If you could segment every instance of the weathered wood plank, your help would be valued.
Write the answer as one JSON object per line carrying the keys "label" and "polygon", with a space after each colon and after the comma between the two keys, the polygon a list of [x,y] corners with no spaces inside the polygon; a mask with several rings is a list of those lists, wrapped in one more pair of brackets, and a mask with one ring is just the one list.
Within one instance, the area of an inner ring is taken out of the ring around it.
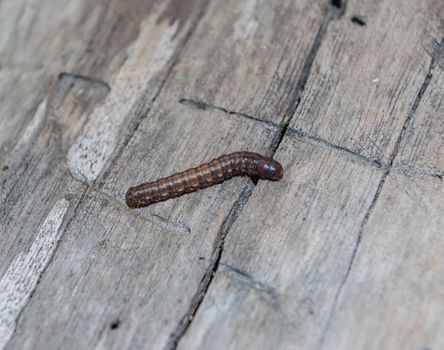
{"label": "weathered wood plank", "polygon": [[[157,2],[157,6],[141,24],[140,32],[131,47],[129,56],[110,82],[112,88],[104,103],[94,110],[87,123],[84,131],[69,150],[67,160],[72,174],[79,180],[86,181],[91,184],[108,168],[115,156],[126,143],[140,122],[150,109],[152,102],[158,94],[172,66],[178,50],[183,44],[201,11],[205,0],[191,0],[179,6],[177,1],[172,0],[167,3]],[[168,6],[176,8],[178,14],[168,10]],[[126,20],[131,21],[131,17]]]}
{"label": "weathered wood plank", "polygon": [[[406,171],[408,175],[437,175],[442,171],[440,150],[443,146],[441,124],[442,95],[435,85],[442,80],[437,61],[417,39],[423,37],[425,28],[412,19],[419,13],[423,21],[442,9],[442,4],[416,7],[416,3],[384,1],[359,3],[351,0],[341,21],[331,23],[323,40],[299,107],[290,123],[289,136],[296,136],[304,142],[298,147],[289,147],[290,140],[285,139],[276,155],[290,170],[281,187],[271,193],[268,201],[260,200],[267,188],[267,184],[259,185],[227,237],[223,256],[218,271],[187,333],[179,344],[180,349],[230,348],[285,348],[404,348],[412,342],[416,348],[442,345],[434,334],[442,333],[436,312],[426,315],[434,303],[442,302],[439,292],[439,268],[432,272],[428,282],[421,284],[419,274],[424,272],[427,246],[415,252],[412,239],[421,232],[427,237],[438,235],[441,226],[437,201],[441,194],[438,175],[425,180],[411,196],[404,214],[403,189],[416,188],[411,184],[407,186],[408,177],[389,175],[395,171]],[[417,198],[422,198],[429,212],[427,219],[422,213],[401,225],[401,220],[418,209]],[[391,248],[382,254],[372,242],[372,234],[378,235]],[[387,251],[391,252],[392,272],[386,275],[384,267]],[[411,268],[417,260],[421,267],[406,278],[401,272],[409,274],[404,262]],[[354,270],[354,259],[362,254],[364,262],[358,265],[351,281],[350,269]],[[366,25],[360,26],[349,20],[358,14]],[[410,239],[394,245],[390,240],[401,239],[404,231]],[[384,223],[392,223],[389,228],[394,234],[386,238]],[[430,287],[432,301],[421,303]],[[373,298],[387,292],[383,305]],[[411,307],[400,304],[411,295],[413,299]],[[361,252],[360,241],[367,238],[367,250]],[[381,209],[378,202],[382,190],[386,197]],[[420,227],[431,222],[432,227],[426,230]],[[403,324],[404,317],[412,317],[408,324]],[[379,211],[375,219],[372,215],[376,206]],[[366,280],[368,270],[375,274]],[[437,191],[436,196],[429,197],[433,190]],[[437,237],[436,241],[439,247],[442,240]],[[429,81],[430,72],[436,75]],[[435,70],[430,68],[435,60]],[[374,271],[369,261],[376,265]]]}
{"label": "weathered wood plank", "polygon": [[[31,5],[26,1],[2,1],[0,7],[0,22],[4,27],[0,35],[0,77],[2,84],[0,92],[2,114],[10,118],[0,118],[0,145],[3,151],[2,156],[12,148],[31,119],[34,111],[47,94],[58,73],[65,72],[80,74],[95,79],[112,83],[125,73],[120,70],[125,62],[134,63],[138,59],[151,60],[150,72],[134,69],[132,73],[145,81],[151,87],[146,96],[147,102],[157,92],[173,61],[176,49],[180,49],[192,26],[203,2],[199,0],[165,2],[136,0],[121,2],[58,1],[55,6],[53,1],[47,0],[38,1],[38,5]],[[133,115],[122,119],[122,125],[137,118]],[[168,37],[172,32],[176,33],[175,39],[168,43]],[[128,89],[135,78],[127,77]],[[139,37],[139,52],[136,43],[132,44]],[[131,105],[131,100],[123,101],[125,105]]]}
{"label": "weathered wood plank", "polygon": [[401,144],[401,150],[394,162],[394,168],[408,175],[415,176],[434,176],[441,179],[444,174],[444,70],[437,65],[431,72],[432,75],[430,83],[424,95],[411,125],[407,130]]}
{"label": "weathered wood plank", "polygon": [[[444,344],[442,336],[444,329],[441,316],[444,311],[444,299],[442,293],[444,271],[440,262],[444,245],[442,234],[444,209],[443,202],[444,189],[441,176],[444,170],[442,152],[444,146],[442,116],[444,112],[443,71],[438,67],[433,70],[433,76],[401,144],[401,150],[394,162],[394,172],[401,168],[406,177],[393,172],[388,177],[372,216],[366,226],[356,259],[339,297],[324,340],[327,347],[340,349],[357,348],[375,349],[386,348],[442,348]],[[434,173],[438,176],[427,176]]]}
{"label": "weathered wood plank", "polygon": [[19,254],[10,265],[0,280],[0,348],[4,348],[10,339],[15,330],[15,323],[20,313],[31,297],[33,291],[40,277],[53,255],[61,234],[60,228],[62,224],[70,204],[67,199],[62,198],[53,207],[39,230],[37,235],[27,254]]}
{"label": "weathered wood plank", "polygon": [[444,299],[442,291],[444,271],[441,263],[444,240],[442,236],[444,187],[440,179],[420,178],[410,178],[394,173],[388,177],[374,213],[368,222],[355,263],[339,299],[325,339],[325,348],[346,349],[354,348],[377,349],[385,348],[398,349],[439,349],[444,347],[442,316],[444,309]]}
{"label": "weathered wood plank", "polygon": [[0,276],[4,273],[16,255],[29,249],[40,225],[56,202],[70,194],[77,198],[85,187],[73,180],[65,164],[63,149],[72,144],[73,138],[79,130],[78,125],[72,120],[80,120],[83,113],[88,111],[108,93],[107,89],[100,84],[92,84],[83,80],[65,76],[60,78],[57,85],[53,96],[43,101],[37,110],[31,122],[5,161],[1,181],[2,190],[0,195],[2,215],[0,217],[1,236],[0,255]]}
{"label": "weathered wood plank", "polygon": [[[98,2],[78,1],[60,1],[42,0],[31,4],[27,1],[6,0],[0,3],[0,98],[1,102],[0,135],[0,162],[4,162],[4,157],[12,150],[31,120],[37,107],[46,96],[58,74],[64,71],[74,72],[106,81],[115,73],[127,56],[126,49],[138,34],[140,23],[152,5],[137,6],[137,10],[132,6],[123,6],[119,3],[103,4]],[[126,16],[132,19],[126,23],[121,19]]]}
{"label": "weathered wood plank", "polygon": [[[139,230],[138,243],[141,247],[156,246],[156,242],[164,242],[150,256],[140,255],[141,249],[131,249],[121,255],[136,265],[127,265],[136,270],[150,264],[157,267],[139,278],[119,266],[110,265],[108,272],[103,272],[106,259],[96,265],[92,256],[94,252],[83,253],[86,242],[97,242],[89,236],[81,243],[63,240],[54,260],[43,277],[33,298],[22,314],[16,335],[10,342],[10,347],[28,347],[27,339],[33,339],[36,347],[50,347],[83,345],[118,348],[150,343],[155,349],[166,345],[169,336],[188,309],[190,300],[210,262],[198,260],[199,256],[209,256],[218,247],[213,247],[223,222],[240,192],[250,180],[236,179],[227,184],[140,211],[138,220],[149,220]],[[81,206],[64,236],[70,237],[72,232],[92,232],[104,235],[113,232],[107,245],[116,247],[127,232],[131,232],[132,211],[113,201],[121,201],[128,186],[147,179],[165,175],[199,163],[221,153],[244,149],[270,153],[280,129],[274,125],[213,109],[199,112],[177,102],[191,90],[199,77],[188,75],[192,49],[174,72],[169,84],[164,89],[169,93],[160,96],[155,109],[147,117],[110,171],[105,171],[125,138],[125,129],[129,119],[123,115],[136,114],[136,119],[142,119],[147,110],[146,105],[153,93],[150,80],[141,76],[146,66],[154,80],[158,79],[156,64],[163,63],[165,56],[146,60],[146,53],[154,48],[146,44],[146,35],[156,36],[152,21],[148,23],[133,46],[133,50],[114,79],[110,80],[111,91],[104,103],[91,114],[81,136],[76,138],[68,153],[69,170],[78,178],[93,183],[100,178],[99,189],[107,195],[94,193]],[[217,12],[221,4],[214,3],[203,20],[199,36],[203,34],[210,23],[228,18],[239,26],[245,13],[238,7],[232,19],[226,13],[232,13],[232,8],[226,7],[223,12]],[[63,285],[66,267],[73,265],[73,284],[82,286],[77,295],[72,295],[72,287],[60,291],[58,285]],[[127,278],[143,296],[124,297],[129,291],[124,282]],[[166,236],[181,237],[183,256],[177,253],[177,249]],[[88,323],[82,324],[86,312],[78,308],[89,299]],[[319,24],[323,17],[316,5],[311,12]],[[312,45],[313,36],[304,39],[305,54]],[[105,283],[95,278],[100,271],[111,278]],[[303,61],[301,55],[298,61],[290,64],[295,69],[302,70]],[[85,277],[84,261],[91,261],[88,269],[92,274],[90,279]],[[108,326],[117,317],[120,321],[117,332]],[[112,304],[116,297],[119,304],[102,312],[104,303]],[[41,317],[49,301],[51,305],[51,316]],[[175,36],[175,31],[163,36],[165,45]],[[89,293],[100,289],[100,302]],[[158,315],[161,309],[164,314],[153,322],[152,314]],[[267,5],[262,4],[258,9],[266,14]],[[215,42],[210,36],[203,48],[207,46]],[[159,286],[153,297],[151,285]],[[99,202],[103,199],[110,202],[109,207]],[[270,75],[276,67],[272,66],[265,74]],[[255,77],[257,86],[263,77]],[[178,281],[177,286],[171,287],[171,281]],[[266,30],[275,30],[271,23]],[[282,50],[280,41],[275,49]],[[85,217],[91,217],[91,222],[85,222]],[[84,257],[73,262],[75,256]],[[59,330],[54,338],[54,327]],[[226,30],[231,34],[231,24]],[[313,17],[306,16],[309,23]],[[178,292],[182,299],[176,300]],[[221,66],[224,73],[230,72]],[[296,75],[288,78],[295,81]],[[99,153],[105,149],[104,157]]]}
{"label": "weathered wood plank", "polygon": [[[443,13],[443,4],[426,5],[415,1],[350,1],[347,5],[347,12],[341,21],[332,22],[322,44],[316,59],[300,105],[291,122],[291,127],[313,135],[382,163],[386,162],[403,127],[403,122],[412,107],[430,68],[431,58],[419,39],[425,35],[424,18],[435,17],[435,11]],[[354,15],[358,15],[365,19],[366,26],[359,26],[349,19]],[[418,23],[417,16],[424,20]]]}
{"label": "weathered wood plank", "polygon": [[[23,137],[22,134],[30,130],[27,126],[32,123],[32,119],[45,96],[49,83],[44,71],[38,70],[31,72],[23,72],[19,70],[10,69],[10,70],[2,68],[0,71],[0,134],[0,163],[4,167],[10,165],[5,164],[7,155],[14,149],[17,141]],[[5,170],[0,169],[0,172]]]}
{"label": "weathered wood plank", "polygon": [[347,159],[341,152],[286,137],[276,156],[286,170],[285,178],[277,184],[259,183],[253,194],[226,239],[221,271],[217,274],[201,307],[188,332],[178,347],[184,349],[217,347],[230,349],[247,348],[313,348],[322,331],[322,326],[334,302],[335,292],[339,286],[347,268],[361,224],[382,174],[380,169],[354,158]]}
{"label": "weathered wood plank", "polygon": [[[43,0],[34,3],[5,0],[0,7],[0,49],[0,112],[12,118],[0,118],[0,201],[0,348],[173,348],[186,331],[179,348],[233,348],[406,347],[409,340],[417,347],[441,347],[439,313],[430,311],[441,302],[439,260],[443,163],[442,86],[443,3],[436,1],[348,1],[346,15],[334,22],[340,1],[210,1],[173,1],[55,2]],[[276,157],[283,162],[287,173],[282,183],[253,182],[244,178],[140,210],[130,210],[123,204],[123,194],[129,186],[179,171],[224,153],[243,149],[271,154],[280,143]],[[281,144],[281,132],[291,120],[291,124]]]}
{"label": "weathered wood plank", "polygon": [[[123,203],[124,193],[129,186],[148,179],[156,178],[199,163],[221,153],[244,148],[266,153],[272,143],[275,132],[265,124],[228,117],[221,111],[196,112],[173,101],[162,100],[144,121],[109,175],[102,189],[107,195],[92,195],[77,211],[76,218],[65,233],[66,239],[57,250],[55,259],[43,277],[29,305],[23,312],[17,333],[10,344],[11,348],[27,346],[26,339],[33,339],[34,346],[56,348],[62,345],[67,348],[92,348],[95,344],[108,348],[139,348],[148,343],[152,349],[163,348],[180,317],[187,311],[189,302],[206,268],[198,257],[210,255],[220,227],[240,192],[250,180],[239,178],[207,190],[195,193],[142,210],[131,210]],[[111,329],[109,324],[118,318],[121,323],[118,330]],[[41,316],[49,302],[51,306],[51,315]],[[165,227],[159,217],[171,224]],[[66,285],[61,291],[59,285]]]}
{"label": "weathered wood plank", "polygon": [[1,197],[0,234],[1,240],[0,253],[0,349],[4,348],[14,333],[17,320],[33,293],[41,276],[50,262],[66,224],[74,214],[74,210],[86,187],[73,179],[64,163],[63,145],[69,142],[69,131],[65,137],[62,126],[73,125],[75,131],[75,124],[69,122],[69,118],[75,118],[103,98],[107,91],[100,83],[97,87],[83,81],[61,78],[56,88],[57,92],[49,102],[45,99],[41,104],[32,120],[6,160],[8,167],[4,169],[1,180],[2,188]]}
{"label": "weathered wood plank", "polygon": [[187,89],[180,92],[182,98],[199,101],[234,112],[277,123],[286,122],[293,113],[300,93],[298,82],[304,69],[306,59],[313,47],[317,34],[325,20],[324,12],[327,5],[325,1],[285,1],[249,0],[243,1],[230,0],[211,2],[207,12],[210,20],[201,22],[182,56],[177,68],[183,74],[177,77],[187,83]]}
{"label": "weathered wood plank", "polygon": [[[71,171],[66,164],[66,155],[90,123],[89,117],[95,105],[99,105],[109,92],[109,85],[88,75],[92,72],[113,82],[120,67],[141,53],[130,49],[126,52],[131,43],[142,35],[147,46],[155,46],[162,37],[162,29],[168,34],[174,21],[176,37],[165,49],[164,60],[151,75],[146,72],[145,79],[151,79],[151,94],[160,89],[174,61],[174,55],[180,50],[195,22],[203,2],[186,2],[190,7],[175,6],[176,2],[115,2],[109,6],[105,4],[82,2],[61,4],[63,11],[51,1],[43,2],[33,8],[24,3],[14,4],[6,1],[1,3],[3,16],[8,17],[8,30],[2,40],[2,69],[8,81],[16,81],[20,71],[26,71],[20,83],[30,84],[29,90],[18,86],[14,90],[2,85],[1,90],[8,102],[3,108],[1,136],[2,148],[0,227],[1,231],[0,284],[7,288],[2,297],[0,315],[0,326],[2,337],[0,348],[5,347],[14,331],[16,322],[33,294],[38,281],[50,262],[66,224],[76,214],[74,210],[87,187],[71,177]],[[156,36],[139,32],[139,26],[158,21]],[[145,52],[145,59],[150,60],[162,54],[160,45],[158,52]],[[55,217],[63,221],[54,230],[50,229]],[[100,42],[90,42],[97,32],[101,30]],[[121,119],[138,121],[133,114]],[[26,93],[26,103],[21,103],[22,93]],[[65,208],[63,215],[59,216],[51,213],[58,213]],[[55,86],[48,92],[52,80]],[[32,79],[28,81],[27,68]],[[68,73],[74,71],[86,76]],[[37,100],[37,106],[28,111]],[[95,50],[87,47],[91,44]]]}
{"label": "weathered wood plank", "polygon": [[[181,269],[182,264],[198,275],[203,272],[194,256],[196,250],[208,248],[208,245],[190,245],[190,236],[172,232],[151,223],[139,216],[131,213],[129,209],[105,196],[92,192],[78,209],[78,214],[70,226],[56,253],[54,260],[41,280],[39,287],[25,311],[17,328],[17,334],[9,344],[9,348],[94,348],[99,340],[104,341],[109,337],[116,341],[114,345],[118,348],[145,344],[151,344],[153,348],[158,348],[165,336],[164,328],[171,322],[176,322],[174,313],[163,313],[172,302],[187,303],[182,295],[175,295],[174,299],[163,296],[167,289],[177,290],[185,279],[193,277],[186,274],[174,276],[169,270],[186,272]],[[118,319],[120,324],[116,329],[111,330],[110,325]],[[149,341],[155,338],[153,342],[143,343],[147,336]],[[168,274],[172,278],[163,278]]]}

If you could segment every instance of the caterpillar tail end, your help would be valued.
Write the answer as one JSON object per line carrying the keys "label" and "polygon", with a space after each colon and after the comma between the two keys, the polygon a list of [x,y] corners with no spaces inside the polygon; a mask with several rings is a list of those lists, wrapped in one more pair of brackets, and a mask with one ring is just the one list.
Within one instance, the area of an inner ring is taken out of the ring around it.
{"label": "caterpillar tail end", "polygon": [[126,191],[125,199],[127,206],[131,208],[136,208],[140,207],[139,203],[135,199],[133,188],[129,188],[127,192]]}

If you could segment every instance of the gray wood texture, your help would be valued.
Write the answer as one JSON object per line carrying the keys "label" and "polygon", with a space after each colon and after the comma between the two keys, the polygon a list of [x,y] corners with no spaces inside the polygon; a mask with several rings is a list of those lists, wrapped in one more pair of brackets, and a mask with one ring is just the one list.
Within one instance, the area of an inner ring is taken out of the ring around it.
{"label": "gray wood texture", "polygon": [[[92,1],[2,0],[0,10],[0,349],[444,349],[444,277],[442,258],[444,247],[444,3],[440,1],[387,0],[369,1],[283,0]],[[239,177],[210,188],[141,209],[130,210],[123,201],[128,187],[192,167],[225,153],[241,150],[258,152],[278,159],[286,169],[283,180],[275,183]]]}

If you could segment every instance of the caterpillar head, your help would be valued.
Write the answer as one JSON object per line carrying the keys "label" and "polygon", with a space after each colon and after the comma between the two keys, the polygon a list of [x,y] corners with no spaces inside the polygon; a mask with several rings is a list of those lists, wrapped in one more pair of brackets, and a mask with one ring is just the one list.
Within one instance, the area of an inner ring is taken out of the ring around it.
{"label": "caterpillar head", "polygon": [[280,180],[283,176],[283,168],[281,164],[277,161],[273,159],[264,157],[259,160],[258,164],[258,168],[259,178],[267,180],[276,181]]}

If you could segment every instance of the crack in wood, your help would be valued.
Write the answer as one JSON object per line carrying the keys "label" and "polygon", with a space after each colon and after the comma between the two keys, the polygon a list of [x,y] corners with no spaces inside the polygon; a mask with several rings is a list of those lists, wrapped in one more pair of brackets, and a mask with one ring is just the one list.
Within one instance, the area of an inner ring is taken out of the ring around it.
{"label": "crack in wood", "polygon": [[252,121],[262,123],[267,128],[273,131],[279,131],[283,128],[280,124],[258,118],[254,116],[249,115],[231,110],[205,102],[201,100],[181,98],[179,101],[179,103],[194,109],[206,111],[204,110],[217,110],[231,116],[235,116],[240,118],[244,118]]}
{"label": "crack in wood", "polygon": [[[239,281],[251,288],[261,293],[267,294],[268,299],[270,299],[275,305],[278,301],[278,293],[276,288],[267,285],[257,280],[252,276],[246,272],[236,267],[226,263],[219,263],[219,270],[226,273],[230,277],[234,278]],[[206,257],[199,257],[199,260],[208,261],[211,260]]]}
{"label": "crack in wood", "polygon": [[437,39],[431,38],[431,39],[433,43],[430,47],[421,42],[421,45],[426,53],[434,60],[436,65],[440,67],[443,71],[444,69],[444,36],[441,40],[442,41],[435,40]]}
{"label": "crack in wood", "polygon": [[[212,253],[210,265],[203,277],[196,292],[193,296],[187,312],[183,315],[175,329],[171,334],[164,349],[171,350],[175,350],[178,344],[189,328],[199,308],[202,303],[214,277],[218,270],[223,251],[225,238],[230,229],[239,216],[242,209],[251,196],[256,184],[252,181],[250,181],[235,203],[220,229]],[[334,19],[340,18],[345,10],[345,6],[341,6],[339,11],[334,9],[330,6],[326,6],[325,14],[312,46],[306,58],[299,78],[296,84],[294,96],[290,101],[286,115],[291,115],[280,128],[280,132],[277,135],[276,141],[271,146],[273,156],[279,147],[287,132],[290,122],[300,103],[302,95],[311,72],[312,67],[330,22]],[[212,106],[200,101],[196,101],[181,99],[179,103],[190,104],[197,109],[204,109]],[[226,113],[241,116],[245,115],[233,112],[231,113],[224,108],[216,107],[218,109]],[[258,118],[252,117],[248,119],[263,121]]]}
{"label": "crack in wood", "polygon": [[295,139],[321,147],[333,150],[354,161],[358,161],[383,170],[390,168],[390,172],[398,173],[407,177],[420,177],[418,176],[437,178],[442,180],[443,174],[436,172],[429,172],[425,170],[411,167],[391,166],[382,159],[373,159],[353,150],[338,145],[306,131],[300,128],[296,129],[288,126],[284,135],[282,135],[285,127],[273,122],[269,122],[256,117],[230,110],[223,107],[216,106],[201,100],[183,98],[178,101],[183,105],[200,110],[218,110],[228,115],[234,115],[241,118],[245,118],[252,121],[265,124],[270,129],[278,133],[275,141],[272,142],[271,150],[273,155],[283,137],[287,137]]}
{"label": "crack in wood", "polygon": [[439,179],[441,182],[443,179],[444,172],[429,172],[426,170],[420,168],[410,167],[399,165],[393,165],[390,172],[400,174],[407,177],[429,177]]}
{"label": "crack in wood", "polygon": [[370,205],[367,210],[361,223],[355,245],[344,277],[340,284],[334,299],[330,313],[320,339],[322,345],[325,341],[326,335],[330,328],[333,317],[340,297],[344,287],[347,282],[357,256],[357,254],[361,244],[365,228],[375,208],[382,191],[387,178],[391,172],[393,167],[393,164],[400,150],[401,144],[407,130],[412,123],[419,105],[432,79],[432,72],[435,65],[435,60],[432,59],[425,79],[417,95],[410,111],[405,119],[401,130],[397,138],[392,151],[389,157],[387,167],[380,180]]}
{"label": "crack in wood", "polygon": [[288,137],[297,139],[317,145],[328,149],[332,149],[340,153],[348,158],[354,159],[378,168],[385,168],[385,165],[380,160],[376,159],[372,159],[365,156],[359,153],[344,147],[337,145],[315,135],[307,132],[301,129],[288,128],[287,133]]}
{"label": "crack in wood", "polygon": [[291,116],[284,120],[280,136],[275,145],[275,149],[277,150],[282,142],[292,119],[296,111],[300,104],[303,91],[304,91],[310,75],[314,62],[326,33],[328,27],[331,21],[339,19],[343,14],[342,10],[339,12],[331,6],[327,5],[325,9],[325,14],[315,38],[312,46],[306,58],[299,78],[296,84],[295,91],[285,114],[287,116]]}
{"label": "crack in wood", "polygon": [[284,133],[295,113],[300,104],[302,95],[304,91],[310,75],[314,62],[322,43],[322,41],[325,36],[328,27],[330,23],[335,17],[331,11],[329,11],[330,7],[327,7],[326,13],[322,21],[319,29],[315,37],[314,42],[309,52],[302,68],[301,73],[298,80],[297,80],[292,98],[291,98],[285,115],[288,116],[284,122]]}
{"label": "crack in wood", "polygon": [[109,92],[111,88],[108,83],[102,80],[87,76],[85,76],[78,74],[66,72],[59,73],[58,80],[62,81],[65,80],[70,80],[74,81],[79,80],[88,84],[95,86],[99,85],[103,87]]}
{"label": "crack in wood", "polygon": [[279,297],[276,288],[267,285],[257,280],[252,276],[246,272],[239,269],[229,264],[224,263],[220,263],[220,267],[224,269],[226,273],[235,278],[244,284],[264,295],[271,301],[273,305],[278,306],[279,304]]}
{"label": "crack in wood", "polygon": [[359,15],[353,15],[350,20],[351,20],[351,22],[359,26],[366,26],[367,22],[366,24],[365,18]]}
{"label": "crack in wood", "polygon": [[179,342],[189,328],[193,319],[202,303],[214,277],[218,269],[223,252],[225,239],[229,231],[239,216],[243,208],[246,204],[251,196],[256,185],[252,180],[248,180],[248,182],[244,189],[234,204],[224,221],[217,235],[209,261],[209,265],[200,282],[196,292],[193,296],[187,311],[184,313],[175,329],[171,334],[165,347],[165,349],[176,349]]}

